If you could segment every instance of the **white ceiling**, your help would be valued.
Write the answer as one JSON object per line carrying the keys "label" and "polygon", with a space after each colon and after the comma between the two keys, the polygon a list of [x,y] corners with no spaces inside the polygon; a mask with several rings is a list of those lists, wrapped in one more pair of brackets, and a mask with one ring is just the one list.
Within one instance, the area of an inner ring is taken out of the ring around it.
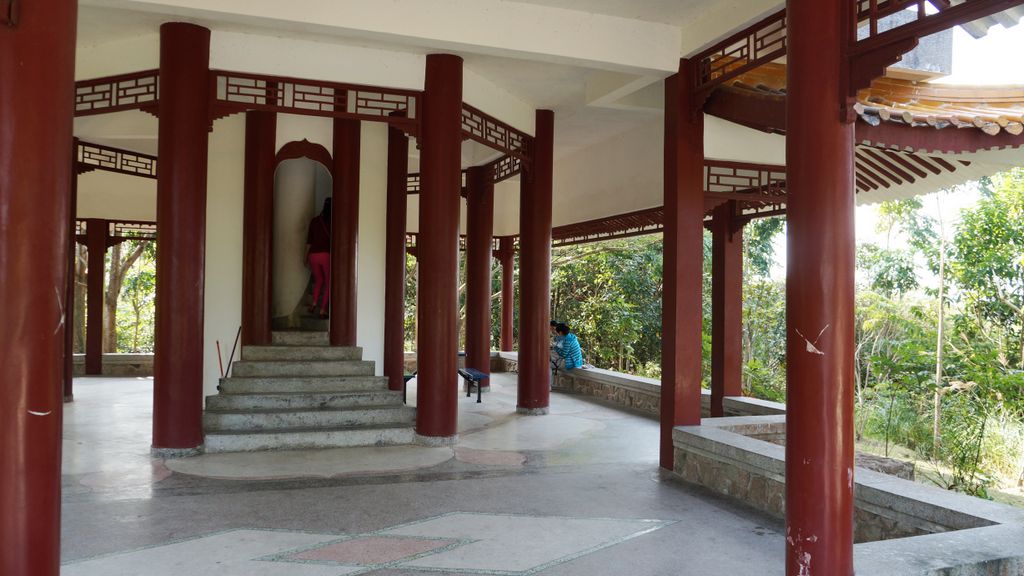
{"label": "white ceiling", "polygon": [[[478,54],[468,51],[454,51],[464,58],[466,68],[485,78],[533,108],[554,110],[556,117],[556,157],[561,157],[635,127],[651,118],[650,112],[603,108],[586,105],[586,80],[596,71],[586,67]],[[161,14],[82,5],[79,12],[78,41],[79,46],[89,46],[156,34],[161,24],[170,18]],[[648,3],[604,0],[594,4],[597,8],[611,15],[627,15],[632,5],[637,15],[649,18],[667,17],[676,2],[661,0]],[[136,135],[101,136],[102,129],[90,123],[86,134],[91,140],[151,153],[154,143],[146,143]],[[334,36],[315,39],[339,45],[371,47],[426,54],[430,49]],[[271,30],[244,24],[192,20],[217,30],[268,34]],[[583,3],[566,0],[532,1],[534,3],[562,7]],[[275,31],[274,36],[299,36],[308,41],[311,36]],[[681,4],[696,5],[708,3],[715,0],[684,0]],[[481,153],[466,151],[467,162]]]}
{"label": "white ceiling", "polygon": [[694,19],[694,15],[722,2],[715,0],[516,0],[520,3],[538,5],[584,12],[681,26]]}

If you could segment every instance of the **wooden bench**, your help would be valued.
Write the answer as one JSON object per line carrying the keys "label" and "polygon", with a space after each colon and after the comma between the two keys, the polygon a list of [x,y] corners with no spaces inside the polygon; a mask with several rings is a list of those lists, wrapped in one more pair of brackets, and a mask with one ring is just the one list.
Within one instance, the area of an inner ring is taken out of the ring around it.
{"label": "wooden bench", "polygon": [[458,370],[458,374],[465,380],[466,386],[466,396],[471,397],[471,388],[474,383],[477,388],[477,403],[482,403],[482,381],[489,379],[489,374],[477,370],[472,368],[464,368]]}

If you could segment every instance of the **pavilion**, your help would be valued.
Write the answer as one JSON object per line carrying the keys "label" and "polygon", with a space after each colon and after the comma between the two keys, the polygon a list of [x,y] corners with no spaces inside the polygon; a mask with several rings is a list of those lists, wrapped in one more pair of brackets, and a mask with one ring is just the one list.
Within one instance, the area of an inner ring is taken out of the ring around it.
{"label": "pavilion", "polygon": [[[854,205],[922,193],[998,172],[1024,160],[1024,90],[947,88],[882,75],[924,37],[962,24],[975,35],[1020,21],[1024,0],[866,0],[601,2],[591,6],[565,0],[442,2],[313,1],[289,4],[182,0],[0,0],[0,298],[4,303],[0,339],[2,574],[46,576],[59,574],[62,404],[72,399],[68,265],[72,243],[84,243],[100,269],[106,247],[126,238],[156,237],[158,270],[152,448],[165,458],[194,454],[204,446],[203,397],[218,391],[218,357],[212,341],[231,342],[240,328],[242,346],[271,346],[282,274],[275,267],[278,166],[301,157],[320,163],[330,177],[303,175],[303,187],[333,196],[331,347],[360,347],[392,390],[402,390],[405,252],[413,250],[418,262],[418,401],[414,434],[421,445],[451,445],[457,433],[457,273],[460,242],[467,253],[466,363],[490,371],[491,257],[503,268],[500,350],[513,350],[512,258],[518,256],[518,413],[541,416],[549,412],[548,326],[551,246],[664,231],[661,467],[673,469],[673,429],[700,424],[702,230],[710,226],[714,239],[712,416],[723,415],[723,398],[740,395],[741,227],[755,217],[785,214],[788,222],[787,331],[788,378],[786,488],[787,575],[853,575],[853,495]],[[99,373],[103,357],[94,331],[87,347],[86,372]],[[887,24],[894,14],[912,14],[903,24]],[[103,287],[90,279],[90,300]]]}

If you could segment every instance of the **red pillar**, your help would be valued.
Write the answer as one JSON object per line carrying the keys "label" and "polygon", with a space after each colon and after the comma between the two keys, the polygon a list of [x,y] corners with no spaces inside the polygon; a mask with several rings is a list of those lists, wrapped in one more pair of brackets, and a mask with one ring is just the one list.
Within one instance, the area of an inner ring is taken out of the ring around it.
{"label": "red pillar", "polygon": [[704,185],[703,150],[703,114],[696,107],[693,94],[688,88],[695,73],[695,63],[683,58],[680,63],[680,72],[665,80],[664,207],[665,214],[663,264],[662,366],[660,463],[663,468],[673,470],[674,460],[672,431],[675,426],[700,424],[701,410],[702,288]]}
{"label": "red pillar", "polygon": [[389,380],[389,388],[394,391],[403,389],[405,330],[404,332],[405,312],[407,190],[409,139],[402,130],[390,126],[388,133],[388,158],[386,215],[384,345],[383,373]]}
{"label": "red pillar", "polygon": [[549,409],[550,384],[551,372],[549,358],[550,282],[552,221],[552,192],[554,113],[549,110],[537,110],[532,166],[521,177],[522,186],[520,220],[520,314],[517,412],[524,414],[547,414]]}
{"label": "red pillar", "polygon": [[102,375],[103,331],[105,260],[108,236],[108,221],[101,219],[86,219],[86,243],[88,255],[86,332],[85,374],[90,375]]}
{"label": "red pillar", "polygon": [[515,250],[513,237],[501,237],[499,241],[499,250],[498,257],[502,270],[501,305],[500,350],[511,351],[515,349],[513,338],[514,314],[514,264]]}
{"label": "red pillar", "polygon": [[[491,333],[491,317],[494,186],[487,168],[477,166],[469,169],[467,179],[468,188],[467,192],[466,291],[466,366],[490,374]],[[484,388],[488,388],[489,383],[485,383]]]}
{"label": "red pillar", "polygon": [[357,264],[359,207],[360,135],[360,121],[351,119],[335,119],[333,136],[334,148],[332,227],[331,298],[330,343],[334,346],[356,346],[357,310]]}
{"label": "red pillar", "polygon": [[271,112],[255,111],[246,113],[245,173],[244,189],[243,230],[242,345],[265,345],[271,342],[272,275],[274,182],[276,135],[276,114]]}
{"label": "red pillar", "polygon": [[788,233],[786,298],[787,312],[787,435],[786,454],[787,574],[791,576],[851,576],[853,572],[853,458],[854,238],[853,124],[841,121],[843,45],[850,33],[844,24],[850,3],[844,0],[791,0],[788,4],[788,120],[786,144],[788,163]]}
{"label": "red pillar", "polygon": [[711,417],[724,417],[723,399],[727,396],[742,396],[742,328],[743,244],[742,227],[735,224],[736,201],[729,201],[714,209],[712,224],[712,342]]}
{"label": "red pillar", "polygon": [[75,47],[77,4],[74,0],[41,0],[20,3],[20,18],[16,25],[0,25],[0,137],[0,346],[0,520],[0,574],[7,576],[59,576],[60,542],[62,384],[65,310],[74,303],[64,301],[68,253],[68,197],[72,176],[67,154],[72,142]]}
{"label": "red pillar", "polygon": [[76,237],[77,225],[76,215],[77,209],[77,139],[73,139],[72,147],[70,175],[70,190],[68,206],[68,237],[67,278],[64,296],[65,308],[65,314],[63,330],[64,336],[64,373],[63,396],[64,402],[73,402],[74,354],[74,318],[75,274],[77,241]]}
{"label": "red pillar", "polygon": [[209,29],[186,23],[166,23],[160,27],[160,87],[158,153],[160,160],[157,202],[157,268],[154,382],[153,445],[154,453],[169,456],[191,453],[202,444],[204,284],[207,170],[209,117]]}
{"label": "red pillar", "polygon": [[455,438],[457,430],[457,338],[456,325],[461,173],[462,58],[453,55],[433,54],[427,56],[421,127],[421,157],[420,229],[416,248],[420,268],[417,312],[419,319],[417,339],[418,386],[416,431],[426,443],[448,443]]}

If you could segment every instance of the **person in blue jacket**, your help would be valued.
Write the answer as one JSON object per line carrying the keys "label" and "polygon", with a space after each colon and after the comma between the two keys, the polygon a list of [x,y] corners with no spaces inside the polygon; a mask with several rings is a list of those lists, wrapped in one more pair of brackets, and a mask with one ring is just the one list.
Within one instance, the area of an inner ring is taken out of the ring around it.
{"label": "person in blue jacket", "polygon": [[559,351],[562,360],[561,367],[568,371],[582,367],[584,363],[582,352],[579,342],[575,334],[572,334],[568,325],[561,323],[556,326],[556,332],[562,340],[562,345]]}

